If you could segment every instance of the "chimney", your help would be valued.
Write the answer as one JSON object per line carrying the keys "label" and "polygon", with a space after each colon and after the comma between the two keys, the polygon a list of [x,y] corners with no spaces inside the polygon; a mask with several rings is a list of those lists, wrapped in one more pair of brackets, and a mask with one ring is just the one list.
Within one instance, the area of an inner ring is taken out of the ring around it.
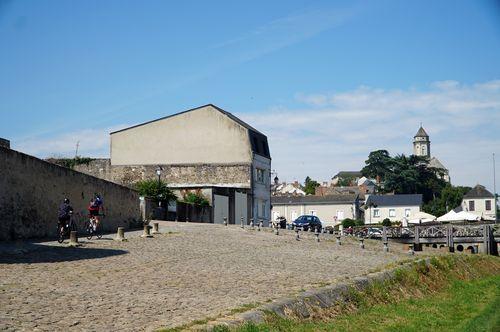
{"label": "chimney", "polygon": [[10,141],[6,139],[0,138],[0,147],[7,148],[5,149],[10,149]]}

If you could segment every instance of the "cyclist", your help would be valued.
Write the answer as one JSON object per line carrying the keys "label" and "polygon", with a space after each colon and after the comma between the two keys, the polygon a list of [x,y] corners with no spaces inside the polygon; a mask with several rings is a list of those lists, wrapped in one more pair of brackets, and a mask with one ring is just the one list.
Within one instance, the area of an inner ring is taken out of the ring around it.
{"label": "cyclist", "polygon": [[94,198],[91,199],[88,209],[91,217],[95,222],[93,226],[95,231],[96,230],[100,221],[99,218],[99,212],[101,212],[104,216],[104,210],[102,197],[98,194],[94,192]]}
{"label": "cyclist", "polygon": [[94,229],[95,232],[98,223],[99,207],[94,198],[92,198],[87,209],[88,209],[89,215],[92,222],[92,225]]}
{"label": "cyclist", "polygon": [[65,198],[62,204],[60,205],[58,215],[58,226],[59,230],[63,230],[65,226],[66,228],[70,219],[72,212],[73,214],[73,209],[70,204],[69,198]]}

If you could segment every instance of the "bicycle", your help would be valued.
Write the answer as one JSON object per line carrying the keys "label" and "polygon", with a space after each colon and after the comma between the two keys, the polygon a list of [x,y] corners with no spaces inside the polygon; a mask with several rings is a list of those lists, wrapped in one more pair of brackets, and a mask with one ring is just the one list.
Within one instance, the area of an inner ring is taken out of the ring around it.
{"label": "bicycle", "polygon": [[101,239],[102,237],[102,231],[101,226],[102,220],[98,223],[96,217],[94,216],[89,215],[88,218],[85,223],[85,229],[87,233],[87,239],[90,240],[94,235],[98,238],[96,239]]}
{"label": "bicycle", "polygon": [[58,231],[57,229],[58,237],[58,242],[62,244],[66,236],[69,240],[71,230],[72,231],[77,231],[77,224],[74,220],[74,218],[73,213],[70,213],[70,217],[69,222],[68,222],[63,225],[61,225],[58,221]]}

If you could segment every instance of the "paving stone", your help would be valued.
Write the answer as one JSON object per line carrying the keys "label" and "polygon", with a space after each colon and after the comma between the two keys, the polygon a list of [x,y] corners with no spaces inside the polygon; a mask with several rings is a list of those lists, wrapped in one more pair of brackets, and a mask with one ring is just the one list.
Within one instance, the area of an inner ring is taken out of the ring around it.
{"label": "paving stone", "polygon": [[[391,252],[383,254],[381,243],[366,241],[366,250],[360,256],[358,242],[343,238],[343,246],[336,246],[334,236],[322,235],[321,243],[315,243],[314,234],[301,234],[301,241],[296,241],[294,232],[282,230],[278,238],[268,229],[258,232],[236,226],[173,223],[160,223],[161,234],[149,239],[140,238],[142,231],[126,233],[127,242],[112,241],[115,234],[105,235],[102,240],[80,238],[81,248],[72,248],[53,242],[16,244],[0,243],[0,330],[36,330],[135,331],[177,326],[195,320],[227,314],[233,309],[249,303],[264,303],[269,300],[295,296],[307,289],[311,290],[341,280],[362,275],[393,262],[407,259],[406,252],[391,244]],[[327,304],[321,293],[311,292],[311,299]],[[258,322],[262,317],[256,313],[248,315]],[[269,304],[274,309],[281,311],[276,304]],[[332,288],[332,292],[343,290]]]}

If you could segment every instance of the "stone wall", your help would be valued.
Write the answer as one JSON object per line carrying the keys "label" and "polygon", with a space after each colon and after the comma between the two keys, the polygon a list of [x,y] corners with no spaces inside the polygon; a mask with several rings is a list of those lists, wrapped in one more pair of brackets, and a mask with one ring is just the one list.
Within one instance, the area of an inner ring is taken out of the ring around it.
{"label": "stone wall", "polygon": [[[251,180],[251,164],[187,164],[185,165],[161,165],[163,169],[161,177],[162,181],[166,181],[169,187],[197,187],[216,186],[227,187],[250,188]],[[76,165],[75,170],[120,184],[130,186],[139,181],[147,179],[157,179],[156,170],[158,166],[154,165],[119,166],[111,165],[110,159],[97,159],[86,165]]]}
{"label": "stone wall", "polygon": [[89,200],[96,191],[103,196],[106,216],[103,222],[104,230],[115,231],[118,226],[128,227],[140,219],[139,196],[137,192],[126,187],[75,171],[49,163],[34,157],[12,150],[0,147],[0,240],[6,240],[20,238],[31,238],[52,236],[56,234],[58,207],[65,197],[69,198],[74,209],[83,215],[78,221],[82,227]]}

